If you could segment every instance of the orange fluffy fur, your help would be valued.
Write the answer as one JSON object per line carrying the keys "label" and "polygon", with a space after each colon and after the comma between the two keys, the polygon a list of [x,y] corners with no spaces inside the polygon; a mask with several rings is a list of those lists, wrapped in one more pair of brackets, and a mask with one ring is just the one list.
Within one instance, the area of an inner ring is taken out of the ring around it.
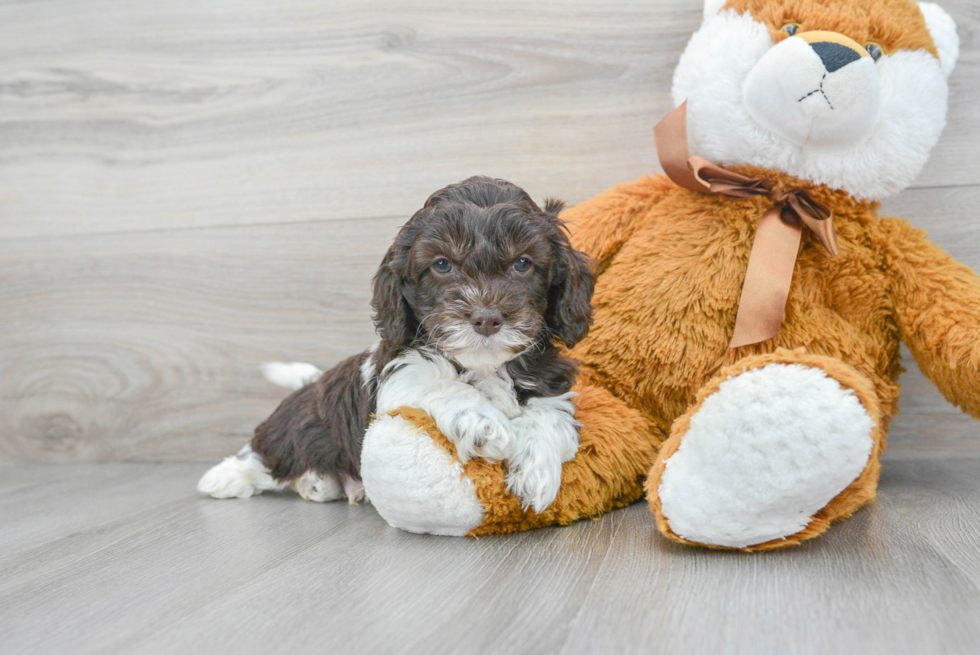
{"label": "orange fluffy fur", "polygon": [[778,42],[790,36],[780,29],[788,23],[800,24],[800,32],[823,30],[844,34],[860,44],[875,43],[881,46],[886,53],[902,50],[925,50],[938,57],[936,48],[922,13],[914,3],[904,0],[731,0],[724,6],[740,13],[748,12],[758,21],[768,25],[774,41]]}
{"label": "orange fluffy fur", "polygon": [[924,234],[898,219],[879,219],[877,204],[856,201],[847,194],[750,167],[740,167],[739,172],[764,178],[782,188],[803,188],[833,209],[841,255],[832,259],[810,234],[804,237],[780,335],[771,341],[732,350],[728,346],[757,219],[770,206],[766,200],[721,198],[682,190],[663,178],[647,178],[621,186],[567,212],[575,245],[600,259],[603,271],[596,292],[596,322],[591,334],[573,353],[587,364],[590,376],[670,435],[645,485],[660,528],[667,536],[683,541],[671,532],[659,510],[657,491],[664,461],[673,454],[700,402],[731,374],[776,361],[817,367],[857,394],[877,425],[874,452],[863,474],[825,508],[797,535],[749,549],[766,549],[792,544],[822,533],[833,521],[846,517],[874,498],[880,457],[885,447],[889,419],[897,412],[900,339],[905,341],[945,396],[976,418],[980,413],[980,279],[927,240]]}

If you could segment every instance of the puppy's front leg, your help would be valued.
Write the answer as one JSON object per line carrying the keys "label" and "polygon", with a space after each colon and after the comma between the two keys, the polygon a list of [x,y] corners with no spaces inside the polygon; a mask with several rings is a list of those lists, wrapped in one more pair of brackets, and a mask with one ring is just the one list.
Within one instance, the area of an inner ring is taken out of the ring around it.
{"label": "puppy's front leg", "polygon": [[425,411],[434,419],[439,429],[455,445],[458,458],[464,463],[475,456],[494,462],[508,457],[513,449],[514,437],[506,416],[492,405],[484,395],[468,384],[459,381],[455,367],[445,359],[431,354],[427,357],[416,351],[409,351],[388,365],[383,373],[377,396],[377,414],[383,414],[404,406],[416,407]]}
{"label": "puppy's front leg", "polygon": [[554,500],[560,488],[563,463],[574,458],[579,448],[578,428],[582,426],[574,418],[576,407],[570,400],[575,394],[570,392],[560,396],[528,399],[525,411],[510,422],[515,436],[515,446],[513,454],[508,458],[507,484],[510,491],[521,498],[525,511],[530,505],[537,513],[545,510]]}

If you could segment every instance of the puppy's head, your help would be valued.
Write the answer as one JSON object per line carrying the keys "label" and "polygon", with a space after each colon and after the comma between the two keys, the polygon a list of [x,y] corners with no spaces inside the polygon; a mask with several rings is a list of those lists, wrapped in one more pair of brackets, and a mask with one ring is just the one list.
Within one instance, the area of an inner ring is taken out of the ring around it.
{"label": "puppy's head", "polygon": [[559,341],[570,347],[586,336],[591,322],[591,298],[595,281],[588,257],[572,249],[558,216],[562,203],[550,200],[541,210],[519,186],[486,177],[474,177],[436,192],[400,231],[374,279],[373,318],[383,341],[377,363],[380,368],[403,348],[428,343],[464,367],[498,366],[541,341]]}

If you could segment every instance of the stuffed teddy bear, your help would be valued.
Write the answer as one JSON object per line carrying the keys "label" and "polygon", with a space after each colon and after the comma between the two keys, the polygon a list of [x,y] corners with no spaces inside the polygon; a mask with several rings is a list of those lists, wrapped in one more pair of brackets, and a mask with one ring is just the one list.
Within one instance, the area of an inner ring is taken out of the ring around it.
{"label": "stuffed teddy bear", "polygon": [[657,130],[658,151],[667,174],[618,186],[564,213],[574,244],[598,262],[594,327],[570,355],[581,362],[576,401],[582,447],[563,468],[562,488],[553,504],[541,513],[526,511],[506,489],[503,466],[474,459],[462,464],[432,420],[418,409],[404,408],[375,420],[366,434],[362,458],[362,479],[371,500],[390,525],[416,532],[481,535],[570,522],[632,503],[645,491],[659,530],[672,540],[711,547],[762,550],[799,543],[820,533],[874,499],[889,422],[898,409],[899,341],[905,341],[926,374],[952,403],[980,418],[980,280],[903,220],[878,216],[879,202],[912,183],[945,125],[948,83],[959,49],[954,21],[935,4],[892,0],[706,0],[703,22],[683,53],[674,77],[673,96],[677,109]]}

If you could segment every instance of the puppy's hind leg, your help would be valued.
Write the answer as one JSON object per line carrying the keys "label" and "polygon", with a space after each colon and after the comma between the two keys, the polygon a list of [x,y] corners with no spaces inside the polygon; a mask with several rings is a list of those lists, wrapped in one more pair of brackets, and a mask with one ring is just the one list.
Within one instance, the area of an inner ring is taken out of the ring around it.
{"label": "puppy's hind leg", "polygon": [[282,490],[288,483],[276,481],[259,456],[253,452],[250,445],[245,445],[236,456],[228,457],[205,473],[199,481],[197,487],[198,491],[216,498],[247,498],[267,490]]}
{"label": "puppy's hind leg", "polygon": [[358,478],[345,473],[341,473],[341,479],[343,483],[343,488],[348,500],[348,504],[355,505],[364,502],[370,503],[370,501],[366,496],[363,482]]}
{"label": "puppy's hind leg", "polygon": [[333,475],[326,475],[322,476],[314,472],[308,470],[291,483],[292,488],[304,499],[314,502],[328,502],[340,499],[345,495],[344,490]]}

